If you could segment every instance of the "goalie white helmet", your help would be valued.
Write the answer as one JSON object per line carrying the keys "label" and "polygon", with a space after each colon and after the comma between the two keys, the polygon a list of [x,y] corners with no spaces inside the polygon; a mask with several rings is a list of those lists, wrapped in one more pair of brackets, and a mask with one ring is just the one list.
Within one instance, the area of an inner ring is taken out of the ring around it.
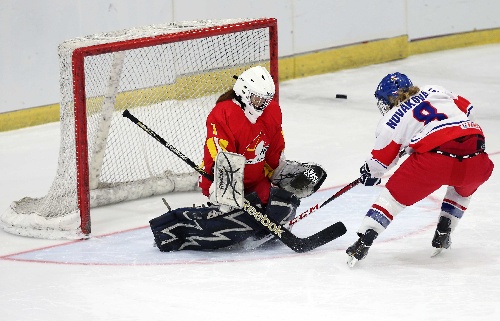
{"label": "goalie white helmet", "polygon": [[267,69],[261,66],[255,66],[243,72],[237,79],[233,89],[235,93],[239,98],[243,104],[243,108],[246,116],[251,123],[255,124],[257,120],[262,114],[264,110],[269,104],[273,98],[275,93],[275,85],[273,80]]}

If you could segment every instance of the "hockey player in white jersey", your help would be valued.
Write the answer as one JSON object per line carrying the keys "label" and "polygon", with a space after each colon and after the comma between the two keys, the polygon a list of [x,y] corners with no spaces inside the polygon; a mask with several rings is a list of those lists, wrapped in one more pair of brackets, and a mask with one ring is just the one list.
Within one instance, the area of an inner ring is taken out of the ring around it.
{"label": "hockey player in white jersey", "polygon": [[426,197],[442,186],[447,186],[432,244],[435,249],[433,256],[450,247],[451,243],[450,235],[458,224],[469,204],[472,195],[490,176],[494,166],[485,151],[485,138],[480,126],[474,120],[474,108],[466,99],[438,86],[415,87],[406,75],[397,72],[389,74],[382,79],[375,92],[382,117],[377,127],[375,144],[370,156],[360,169],[362,183],[367,186],[378,185],[384,173],[396,165],[401,155],[405,153],[410,155],[399,167],[390,178],[378,198],[365,215],[357,232],[359,239],[346,250],[348,257],[348,265],[352,267],[360,260],[365,258],[372,243],[389,225],[396,216],[407,206],[412,205]]}

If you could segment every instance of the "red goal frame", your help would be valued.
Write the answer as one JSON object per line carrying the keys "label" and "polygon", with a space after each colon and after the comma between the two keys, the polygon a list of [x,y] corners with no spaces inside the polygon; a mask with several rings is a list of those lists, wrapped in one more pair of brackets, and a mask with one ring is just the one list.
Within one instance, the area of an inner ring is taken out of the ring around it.
{"label": "red goal frame", "polygon": [[96,45],[75,49],[72,55],[73,88],[74,100],[75,130],[76,156],[78,205],[80,212],[81,222],[80,229],[86,235],[91,234],[90,209],[90,199],[88,153],[85,82],[85,74],[84,69],[85,57],[108,53],[159,45],[220,35],[235,32],[264,28],[269,28],[270,71],[276,86],[275,100],[279,101],[278,45],[277,19],[273,18],[265,18],[220,26],[204,28],[156,36]]}

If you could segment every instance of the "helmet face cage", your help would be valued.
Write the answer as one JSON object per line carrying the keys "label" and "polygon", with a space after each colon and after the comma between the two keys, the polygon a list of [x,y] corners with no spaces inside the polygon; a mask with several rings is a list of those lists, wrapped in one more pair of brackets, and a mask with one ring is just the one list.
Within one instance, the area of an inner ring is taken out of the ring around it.
{"label": "helmet face cage", "polygon": [[385,115],[391,108],[391,106],[390,105],[385,103],[384,100],[380,99],[377,102],[377,106],[379,110],[379,112],[383,115]]}
{"label": "helmet face cage", "polygon": [[264,109],[268,106],[271,101],[273,97],[268,95],[264,96],[251,92],[249,96],[248,102],[257,110],[260,111],[264,111]]}
{"label": "helmet face cage", "polygon": [[403,89],[407,89],[413,85],[410,79],[404,74],[398,72],[394,72],[396,73],[389,74],[384,77],[378,85],[374,95],[378,101],[377,105],[382,115],[384,115],[392,108],[392,104],[390,100],[391,96],[394,98],[398,96],[398,90]]}

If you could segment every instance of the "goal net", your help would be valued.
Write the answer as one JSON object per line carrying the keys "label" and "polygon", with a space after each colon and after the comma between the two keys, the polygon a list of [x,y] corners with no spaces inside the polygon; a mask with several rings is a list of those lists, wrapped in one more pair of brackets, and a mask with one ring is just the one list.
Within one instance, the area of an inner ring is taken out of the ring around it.
{"label": "goal net", "polygon": [[7,211],[0,213],[0,225],[10,233],[33,237],[55,239],[75,239],[89,237],[91,231],[90,208],[130,200],[177,191],[187,191],[197,189],[198,173],[121,115],[126,108],[188,157],[199,164],[202,160],[206,117],[220,95],[230,89],[234,83],[233,75],[238,75],[251,66],[262,65],[269,69],[276,83],[278,79],[277,26],[276,19],[231,19],[194,21],[149,26],[87,36],[66,41],[59,45],[61,102],[60,118],[61,138],[58,166],[56,176],[46,196],[39,198],[26,197],[11,204]]}

